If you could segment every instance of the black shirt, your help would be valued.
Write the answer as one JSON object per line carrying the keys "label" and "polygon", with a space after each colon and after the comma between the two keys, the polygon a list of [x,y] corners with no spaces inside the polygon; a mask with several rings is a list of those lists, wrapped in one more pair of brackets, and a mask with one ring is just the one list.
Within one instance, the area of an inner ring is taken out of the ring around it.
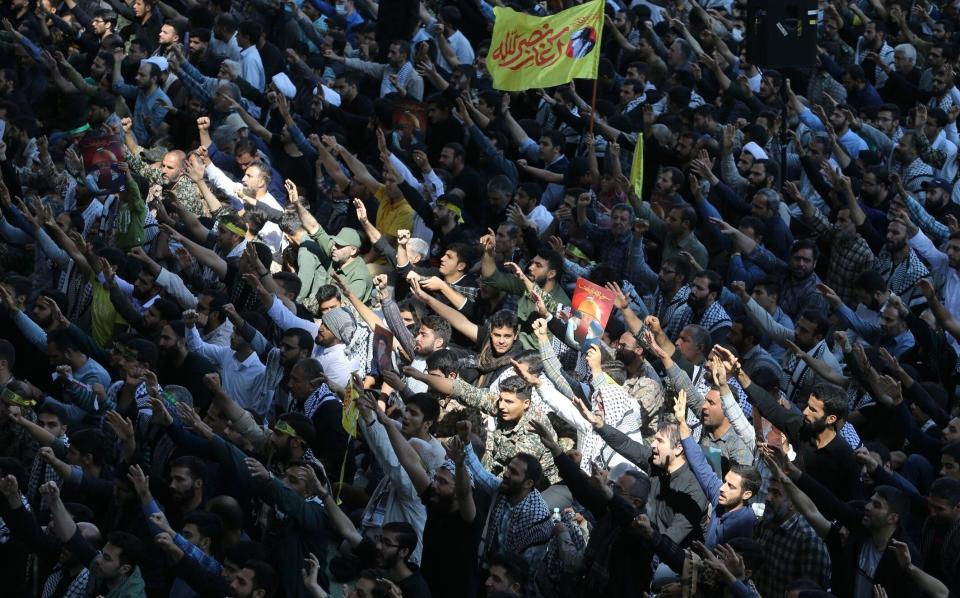
{"label": "black shirt", "polygon": [[401,591],[404,598],[431,598],[431,590],[419,569],[414,564],[408,564],[408,566],[413,571],[411,575],[400,581],[393,580]]}
{"label": "black shirt", "polygon": [[466,522],[458,510],[451,511],[447,508],[435,505],[428,501],[433,489],[427,488],[422,498],[427,507],[427,521],[423,535],[422,574],[438,597],[459,597],[470,598],[475,594],[479,575],[477,554],[483,519],[475,515],[473,522]]}

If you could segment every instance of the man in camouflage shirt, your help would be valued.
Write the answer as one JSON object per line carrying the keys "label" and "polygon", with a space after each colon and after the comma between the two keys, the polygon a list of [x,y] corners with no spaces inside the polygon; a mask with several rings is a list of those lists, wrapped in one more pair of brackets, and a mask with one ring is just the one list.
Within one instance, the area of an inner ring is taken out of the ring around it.
{"label": "man in camouflage shirt", "polygon": [[185,169],[186,155],[181,150],[167,152],[163,157],[158,168],[144,162],[139,153],[127,153],[127,162],[133,172],[147,180],[150,186],[159,185],[166,190],[170,190],[184,208],[198,217],[205,216],[210,216],[210,211],[201,197],[198,187],[187,175]]}

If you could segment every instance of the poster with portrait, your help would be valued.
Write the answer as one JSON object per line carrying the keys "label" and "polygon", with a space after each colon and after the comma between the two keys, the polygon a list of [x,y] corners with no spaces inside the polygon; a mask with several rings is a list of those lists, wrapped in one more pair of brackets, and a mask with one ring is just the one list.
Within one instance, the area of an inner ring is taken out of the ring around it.
{"label": "poster with portrait", "polygon": [[572,310],[567,323],[567,340],[579,344],[601,337],[613,310],[615,297],[613,292],[589,281],[584,278],[577,278],[571,306]]}
{"label": "poster with portrait", "polygon": [[381,377],[383,372],[393,370],[392,351],[394,336],[389,330],[378,325],[375,328],[373,336],[373,348],[372,369],[371,374],[376,377]]}
{"label": "poster with portrait", "polygon": [[126,177],[120,170],[118,165],[124,161],[123,145],[119,135],[114,134],[86,136],[79,141],[81,157],[88,181],[94,183],[100,191],[108,193],[116,193],[124,189]]}

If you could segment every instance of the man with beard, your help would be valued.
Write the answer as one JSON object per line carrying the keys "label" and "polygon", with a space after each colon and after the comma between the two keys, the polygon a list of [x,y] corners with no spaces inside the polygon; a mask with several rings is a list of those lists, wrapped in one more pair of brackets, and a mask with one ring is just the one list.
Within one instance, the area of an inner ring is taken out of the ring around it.
{"label": "man with beard", "polygon": [[432,262],[437,259],[445,253],[448,246],[454,243],[472,243],[473,239],[463,229],[464,220],[462,215],[464,207],[464,201],[458,194],[444,193],[437,199],[434,207],[424,200],[423,196],[404,181],[400,186],[409,202],[426,225],[434,234],[428,254]]}
{"label": "man with beard", "polygon": [[129,254],[136,261],[131,264],[139,267],[137,278],[132,285],[117,275],[112,277],[112,281],[108,279],[108,283],[111,293],[111,300],[116,304],[130,303],[133,308],[142,318],[153,303],[160,298],[161,287],[157,281],[160,268],[159,265],[147,267],[147,260],[151,260],[141,247],[134,247]]}
{"label": "man with beard", "polygon": [[854,290],[860,303],[875,311],[887,301],[889,293],[896,294],[909,309],[919,309],[925,304],[925,300],[916,285],[917,281],[929,275],[929,271],[917,254],[907,243],[907,230],[903,222],[891,221],[888,226],[884,245],[879,254],[875,271],[867,271],[861,274],[854,283]]}
{"label": "man with beard", "polygon": [[[891,178],[895,175],[899,177],[904,188],[911,193],[917,193],[923,188],[923,184],[931,181],[934,177],[934,169],[921,158],[922,149],[917,135],[911,131],[907,131],[900,138],[894,150],[894,159],[891,165]],[[900,186],[894,180],[895,185]]]}
{"label": "man with beard", "polygon": [[687,281],[691,273],[690,262],[682,257],[666,258],[662,261],[657,280],[658,284],[653,294],[645,300],[647,309],[662,322],[667,322],[672,320],[676,311],[685,306],[690,292],[690,286]]}
{"label": "man with beard", "polygon": [[257,162],[248,166],[244,172],[241,183],[237,184],[212,163],[206,166],[205,172],[211,183],[227,195],[236,210],[259,211],[270,219],[277,220],[282,216],[283,208],[269,190],[272,174],[270,167]]}
{"label": "man with beard", "polygon": [[138,565],[144,553],[144,546],[137,536],[123,531],[115,531],[109,534],[103,549],[99,551],[81,533],[60,498],[60,491],[56,482],[50,481],[41,486],[41,493],[50,508],[55,535],[78,562],[87,563],[91,574],[86,587],[87,595],[140,596],[145,594],[144,582]]}
{"label": "man with beard", "polygon": [[[674,201],[665,211],[665,217],[661,218],[654,213],[649,202],[642,202],[637,213],[639,217],[650,222],[650,229],[661,245],[661,254],[663,259],[674,257],[683,257],[682,253],[689,253],[698,264],[707,264],[709,260],[709,253],[694,233],[699,221],[696,210],[693,206],[682,201]],[[643,280],[626,276],[630,272],[624,269],[625,278],[641,288]]]}
{"label": "man with beard", "polygon": [[855,314],[851,308],[842,302],[837,294],[827,287],[823,286],[822,291],[827,298],[832,308],[839,316],[841,326],[847,326],[856,332],[864,342],[879,348],[883,348],[896,358],[901,359],[911,349],[915,346],[916,341],[905,320],[906,309],[898,298],[895,303],[887,302],[881,304],[877,320],[873,322],[865,322]]}
{"label": "man with beard", "polygon": [[[185,517],[188,513],[201,509],[205,501],[204,487],[207,476],[207,465],[197,457],[185,455],[170,462],[170,480],[168,491],[170,500],[163,512],[170,528],[182,529]],[[131,478],[146,517],[153,513],[161,512],[160,504],[156,501],[151,492],[147,480],[137,467],[131,467]]]}
{"label": "man with beard", "polygon": [[946,224],[949,217],[960,218],[960,205],[953,199],[954,191],[954,184],[943,178],[936,177],[924,182],[920,185],[925,192],[924,203],[920,203],[913,194],[909,193],[903,188],[902,183],[898,177],[894,176],[892,181],[909,213],[911,219],[915,220],[924,232],[938,243],[942,243],[949,237],[951,230]]}
{"label": "man with beard", "polygon": [[[885,587],[895,595],[908,595],[916,589],[916,581],[904,569],[896,552],[899,545],[907,550],[907,555],[919,553],[901,523],[910,511],[910,498],[905,492],[893,486],[878,485],[864,506],[855,506],[840,500],[834,489],[812,479],[810,472],[803,473],[789,464],[789,478],[777,463],[771,467],[797,509],[827,545],[832,566],[830,588],[840,596],[870,596],[874,587]],[[821,511],[829,513],[829,520]]]}
{"label": "man with beard", "polygon": [[[913,249],[930,265],[931,274],[940,278],[943,282],[940,288],[941,301],[951,314],[960,313],[960,253],[960,232],[951,233],[948,240],[945,253],[939,250],[928,237],[902,214],[895,220],[905,225],[909,246]],[[948,339],[953,347],[957,347],[956,341],[952,337]]]}
{"label": "man with beard", "polygon": [[[791,401],[791,408],[784,407],[765,390],[751,380],[749,376],[740,366],[739,360],[732,359],[732,354],[726,353],[732,362],[738,380],[752,404],[762,412],[764,417],[785,434],[805,465],[805,471],[822,484],[828,487],[842,500],[852,500],[860,497],[859,466],[854,458],[852,448],[838,432],[849,411],[846,391],[832,384],[818,383],[812,386],[802,412],[792,407],[800,404],[795,397],[788,396]],[[797,344],[807,344],[808,323],[806,315],[797,324]]]}
{"label": "man with beard", "polygon": [[206,499],[204,488],[207,477],[207,467],[200,459],[188,455],[173,460],[170,464],[170,478],[169,491],[174,511],[167,510],[167,518],[177,528],[182,527],[183,517],[187,514],[202,508]]}
{"label": "man with beard", "polygon": [[[759,489],[761,481],[760,473],[751,464],[753,460],[752,452],[744,446],[746,456],[749,460],[745,463],[730,462],[722,480],[712,468],[706,457],[707,448],[703,440],[698,446],[685,421],[686,405],[685,397],[681,393],[674,405],[674,414],[678,422],[680,436],[685,455],[703,491],[710,501],[712,511],[707,528],[705,546],[712,550],[718,545],[727,543],[730,539],[738,537],[751,538],[756,517],[748,503]],[[719,392],[715,388],[708,394],[704,407],[704,428],[711,428],[709,420],[716,417],[716,409],[729,427],[719,402]],[[711,438],[718,428],[714,426],[711,430]],[[725,369],[721,375],[727,375]],[[725,390],[729,394],[729,386]]]}
{"label": "man with beard", "polygon": [[920,534],[920,555],[926,572],[944,581],[952,593],[956,592],[960,585],[960,526],[960,480],[942,476],[931,484],[927,498],[928,511],[930,515],[924,522]]}
{"label": "man with beard", "polygon": [[712,344],[719,344],[725,342],[730,329],[731,319],[718,300],[723,289],[723,280],[718,273],[708,270],[704,270],[696,274],[690,287],[690,291],[685,305],[680,306],[674,313],[672,319],[666,323],[664,329],[667,335],[671,340],[675,340],[679,335],[681,330],[690,324],[695,324],[706,329],[710,334]]}
{"label": "man with beard", "polygon": [[535,293],[543,298],[548,310],[554,313],[558,307],[570,305],[570,299],[559,283],[564,270],[563,257],[542,244],[530,261],[527,268],[529,275],[519,272],[519,267],[514,264],[515,274],[500,271],[494,258],[494,245],[493,230],[480,239],[484,249],[481,261],[481,280],[484,284],[517,297],[517,315],[521,328],[519,339],[524,349],[537,348],[538,344],[532,328],[533,322],[540,317],[537,310],[537,303],[531,294]]}
{"label": "man with beard", "polygon": [[[312,446],[316,458],[330,471],[335,471],[342,466],[345,457],[350,450],[349,438],[342,424],[342,402],[330,389],[324,381],[323,368],[317,360],[309,357],[309,349],[305,350],[301,348],[298,352],[302,357],[289,367],[289,373],[284,380],[289,393],[289,403],[284,408],[289,412],[302,413],[313,423],[315,435],[315,440]],[[309,340],[312,348],[313,343],[306,332],[300,329],[288,329],[281,342],[281,351],[288,353],[292,352],[291,344],[295,338]],[[352,479],[353,469],[352,460],[347,463],[345,478]],[[281,362],[290,358],[281,356]]]}
{"label": "man with beard", "polygon": [[159,354],[157,376],[164,381],[164,385],[177,385],[186,388],[192,396],[195,409],[205,415],[211,399],[209,389],[203,382],[205,375],[217,372],[216,366],[209,360],[198,353],[188,351],[186,342],[184,322],[180,320],[173,320],[161,328],[157,345]]}
{"label": "man with beard", "polygon": [[270,598],[274,595],[276,571],[271,565],[261,560],[247,560],[242,566],[229,584],[231,598]]}
{"label": "man with beard", "polygon": [[161,74],[160,68],[155,64],[145,61],[141,62],[135,79],[136,85],[132,86],[125,83],[121,71],[121,66],[125,51],[122,47],[114,49],[113,90],[128,100],[135,101],[134,115],[132,121],[132,130],[137,143],[146,144],[154,134],[153,129],[162,123],[172,102],[159,86]]}
{"label": "man with beard", "polygon": [[960,95],[953,83],[953,70],[952,66],[943,66],[935,73],[931,83],[930,94],[930,98],[927,104],[930,108],[938,108],[947,114],[952,107],[958,105],[958,97]]}
{"label": "man with beard", "polygon": [[[614,205],[610,212],[610,229],[601,228],[587,219],[587,209],[592,203],[592,197],[588,192],[577,197],[575,216],[579,225],[594,247],[598,249],[596,257],[598,262],[615,266],[622,279],[629,280],[636,288],[645,289],[653,286],[653,273],[646,261],[643,235],[636,225],[637,216],[632,206],[626,203]],[[671,257],[664,254],[664,259]],[[662,225],[663,221],[658,219]]]}
{"label": "man with beard", "polygon": [[692,541],[702,539],[700,522],[707,509],[708,502],[684,455],[677,424],[672,422],[662,422],[650,446],[635,441],[604,422],[603,418],[581,407],[582,412],[602,438],[615,450],[637,466],[649,472],[651,484],[646,512],[650,519],[664,535],[682,548],[688,547]]}
{"label": "man with beard", "polygon": [[[829,289],[820,282],[815,292],[823,301],[824,307],[819,309],[805,309],[799,316],[794,327],[791,328],[775,321],[774,317],[755,300],[749,300],[744,305],[748,315],[755,321],[766,336],[776,343],[786,345],[794,343],[800,352],[784,351],[781,360],[784,369],[781,378],[781,388],[792,403],[799,404],[800,398],[797,394],[806,389],[819,376],[810,365],[816,360],[824,362],[830,371],[839,372],[843,369],[833,352],[829,350],[825,338],[829,330],[830,324],[826,316],[829,312],[829,302],[819,288]],[[741,283],[734,283],[741,298],[746,294]]]}
{"label": "man with beard", "polygon": [[403,598],[431,598],[431,590],[416,564],[409,562],[408,559],[418,545],[418,537],[410,524],[405,522],[392,522],[384,525],[382,534],[376,542],[376,566],[385,571],[388,578],[395,583],[402,592]]}
{"label": "man with beard", "polygon": [[636,336],[630,332],[624,332],[615,346],[618,360],[624,365],[626,372],[626,379],[622,385],[630,397],[638,402],[642,437],[647,441],[651,440],[659,424],[660,413],[664,398],[664,393],[659,376],[646,358],[644,349],[637,340]]}
{"label": "man with beard", "polygon": [[[424,533],[424,550],[422,562],[423,577],[427,580],[432,592],[439,596],[473,596],[476,590],[479,574],[476,555],[481,529],[472,492],[470,475],[464,463],[465,454],[461,439],[454,437],[448,449],[453,461],[446,461],[436,472],[431,480],[423,469],[418,460],[408,466],[399,450],[398,454],[413,479],[421,498],[426,505],[428,517]],[[407,460],[416,456],[412,449],[406,452]]]}
{"label": "man with beard", "polygon": [[799,579],[808,579],[816,583],[818,588],[828,587],[830,579],[830,556],[826,546],[802,514],[798,513],[783,487],[788,483],[774,477],[770,480],[764,503],[763,517],[755,524],[755,536],[767,556],[762,567],[753,573],[753,579],[759,592],[764,596],[785,596],[791,583]]}
{"label": "man with beard", "polygon": [[[7,502],[3,520],[8,525],[12,538],[25,540],[30,550],[35,553],[43,563],[52,563],[52,567],[42,583],[42,587],[54,589],[49,595],[45,590],[43,596],[82,596],[90,575],[90,570],[59,542],[53,536],[55,525],[51,524],[47,526],[46,533],[40,526],[33,512],[25,507],[16,476],[8,475],[0,479],[0,490]],[[82,537],[91,545],[99,545],[102,540],[100,532],[94,524],[77,520],[81,517],[71,511],[70,515],[76,523],[77,528]]]}
{"label": "man with beard", "polygon": [[876,87],[882,87],[888,77],[879,64],[874,63],[871,55],[875,54],[882,64],[892,68],[894,61],[894,48],[888,44],[886,40],[887,28],[884,20],[865,22],[862,36],[858,40],[855,53],[854,62],[862,66],[869,81]]}
{"label": "man with beard", "polygon": [[786,274],[780,289],[779,305],[791,319],[795,319],[802,311],[811,310],[826,313],[827,305],[825,298],[817,292],[816,286],[821,282],[815,270],[820,253],[819,248],[814,241],[807,239],[798,240],[791,246],[789,264],[780,260],[767,250],[750,239],[740,237],[742,250],[767,273],[774,276]]}
{"label": "man with beard", "polygon": [[337,235],[330,235],[320,224],[302,201],[293,185],[287,185],[289,202],[296,207],[306,230],[324,253],[331,261],[328,274],[332,280],[334,272],[342,275],[353,293],[363,302],[368,302],[373,287],[371,275],[360,253],[362,243],[359,233],[353,228],[342,227]]}
{"label": "man with beard", "polygon": [[[211,436],[209,448],[225,471],[225,475],[251,491],[267,507],[261,516],[264,521],[265,547],[278,565],[277,573],[283,594],[291,598],[306,598],[312,595],[304,584],[302,569],[304,561],[312,554],[322,562],[326,562],[330,525],[330,518],[324,504],[332,503],[328,481],[322,468],[310,455],[307,447],[313,439],[313,427],[302,414],[285,414],[275,424],[270,438],[274,453],[269,467],[219,436]],[[318,572],[316,583],[325,588],[329,587],[325,568]],[[232,582],[242,584],[247,572],[248,562]],[[273,585],[272,580],[266,587],[268,596]]]}
{"label": "man with beard", "polygon": [[[651,553],[647,541],[631,527],[623,525],[623,521],[629,521],[645,511],[651,488],[650,477],[637,469],[627,469],[614,481],[606,482],[608,471],[594,467],[592,477],[587,474],[576,460],[575,451],[566,452],[550,435],[546,428],[538,428],[541,440],[551,453],[564,483],[576,501],[591,512],[596,521],[590,532],[590,537],[584,552],[583,568],[584,576],[579,586],[585,595],[587,590],[616,598],[635,596],[644,588],[648,588],[652,574],[650,567],[637,567],[636,563]],[[486,584],[488,591],[494,587],[491,581],[504,580],[504,566],[500,563],[510,555],[492,555],[489,564],[490,576]]]}
{"label": "man with beard", "polygon": [[[470,439],[471,427],[466,421],[458,426],[459,446],[464,447],[464,460],[478,490],[490,496],[490,505],[481,538],[480,553],[480,567],[488,567],[491,555],[506,551],[520,555],[532,566],[539,562],[544,553],[552,528],[548,506],[537,489],[542,477],[541,462],[534,456],[520,451],[511,459],[498,478],[486,470],[475,453]],[[549,423],[545,422],[543,430],[553,431]],[[555,467],[548,451],[551,468]]]}
{"label": "man with beard", "polygon": [[[805,223],[814,233],[814,238],[828,243],[831,249],[827,273],[827,284],[833,288],[844,302],[850,303],[854,298],[852,283],[858,275],[865,271],[874,269],[876,259],[868,243],[857,231],[857,226],[853,219],[851,210],[845,207],[836,211],[836,223],[831,223],[822,212],[800,194],[796,192],[795,199],[802,212],[801,222]],[[852,194],[852,190],[847,188],[847,193]]]}
{"label": "man with beard", "polygon": [[221,60],[214,56],[210,48],[210,40],[212,33],[210,29],[199,27],[192,27],[189,33],[188,52],[187,57],[190,63],[196,67],[202,74],[208,77],[215,77],[218,73]]}
{"label": "man with beard", "polygon": [[150,186],[159,185],[162,189],[171,193],[186,210],[198,217],[209,216],[210,212],[205,202],[201,199],[198,187],[186,174],[184,166],[186,156],[183,151],[175,150],[166,153],[161,161],[159,169],[144,162],[140,154],[140,148],[133,136],[133,123],[128,117],[122,120],[128,152],[124,153],[131,172],[144,178]]}
{"label": "man with beard", "polygon": [[[416,565],[406,562],[417,545],[417,534],[408,522],[390,523],[383,526],[383,533],[376,545],[376,567],[387,569],[389,576],[405,593],[410,590],[412,596],[430,596],[425,579],[431,579],[429,586],[439,596],[466,596],[476,585],[476,545],[479,540],[479,530],[475,524],[477,512],[470,486],[470,476],[463,464],[463,448],[460,444],[451,449],[452,454],[459,457],[454,478],[452,462],[444,462],[446,456],[441,446],[439,454],[430,454],[422,442],[416,444],[410,441],[422,437],[436,419],[439,407],[435,399],[423,393],[408,400],[402,428],[371,401],[366,402],[376,410],[377,418],[387,431],[394,453],[427,510],[427,523],[423,533],[424,538],[422,563],[425,571],[432,572],[421,574]],[[435,578],[450,591],[442,592],[431,582]],[[388,535],[396,536],[396,542],[384,541]],[[427,542],[429,536],[434,542]]]}
{"label": "man with beard", "polygon": [[183,313],[187,347],[192,352],[196,352],[211,361],[217,368],[225,390],[241,407],[251,410],[262,418],[266,415],[270,406],[270,397],[264,393],[265,367],[249,343],[234,330],[231,335],[229,348],[211,344],[201,340],[196,324],[198,319],[198,311],[188,310]]}
{"label": "man with beard", "polygon": [[[281,413],[291,410],[295,404],[301,407],[313,388],[301,397],[299,403],[292,397],[290,376],[295,365],[310,356],[314,348],[314,338],[303,328],[289,328],[281,332],[279,346],[274,346],[259,330],[244,319],[236,310],[232,304],[226,304],[224,311],[235,329],[257,352],[266,369],[264,388],[265,393],[272,395],[273,408],[276,412]],[[317,376],[310,376],[300,381],[309,383]]]}
{"label": "man with beard", "polygon": [[760,344],[763,339],[763,335],[760,329],[752,319],[746,318],[733,322],[727,340],[741,358],[743,366],[749,375],[766,379],[779,380],[783,371],[779,362]]}

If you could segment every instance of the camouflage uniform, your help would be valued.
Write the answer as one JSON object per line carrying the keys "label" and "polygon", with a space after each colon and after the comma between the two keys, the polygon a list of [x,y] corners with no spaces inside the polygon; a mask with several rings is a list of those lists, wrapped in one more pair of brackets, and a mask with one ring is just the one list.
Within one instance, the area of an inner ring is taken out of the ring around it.
{"label": "camouflage uniform", "polygon": [[[497,418],[496,428],[487,434],[485,451],[482,458],[482,464],[490,473],[496,476],[500,475],[514,456],[521,452],[530,454],[540,461],[543,471],[543,479],[539,487],[545,487],[561,480],[552,456],[542,443],[531,422],[536,421],[542,422],[556,441],[556,435],[546,415],[532,404],[516,425],[509,429]],[[499,414],[497,407],[498,396],[485,389],[474,387],[457,378],[454,382],[453,398],[464,404],[496,418]]]}
{"label": "camouflage uniform", "polygon": [[[186,174],[182,174],[172,186],[172,191],[176,198],[185,209],[199,217],[210,216],[210,212],[201,197],[198,187]],[[132,172],[146,179],[149,185],[163,185],[167,184],[160,170],[145,163],[139,155],[127,153],[127,162]]]}

